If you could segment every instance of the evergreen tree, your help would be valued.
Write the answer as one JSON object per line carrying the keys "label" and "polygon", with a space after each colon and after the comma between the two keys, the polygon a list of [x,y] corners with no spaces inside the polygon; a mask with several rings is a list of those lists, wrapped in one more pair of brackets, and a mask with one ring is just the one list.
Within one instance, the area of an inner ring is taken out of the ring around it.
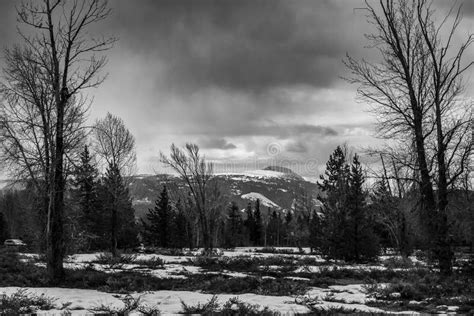
{"label": "evergreen tree", "polygon": [[309,233],[310,235],[309,240],[309,244],[311,251],[312,252],[320,248],[321,244],[322,236],[322,222],[320,216],[320,214],[315,210],[313,210],[309,224]]}
{"label": "evergreen tree", "polygon": [[279,246],[279,241],[280,229],[281,221],[276,211],[274,209],[270,217],[267,230],[267,244],[271,246]]}
{"label": "evergreen tree", "polygon": [[254,240],[255,224],[254,212],[253,212],[251,203],[249,202],[246,209],[246,215],[247,217],[244,223],[244,224],[246,228],[246,233],[249,244],[252,244]]}
{"label": "evergreen tree", "polygon": [[0,214],[0,243],[2,243],[7,239],[10,237],[9,234],[8,224],[3,213],[1,211]]}
{"label": "evergreen tree", "polygon": [[242,221],[241,217],[239,213],[239,209],[238,205],[233,201],[228,208],[227,220],[225,225],[225,229],[224,244],[226,248],[233,248],[242,244]]}
{"label": "evergreen tree", "polygon": [[118,248],[128,248],[136,246],[138,242],[137,234],[138,235],[137,226],[135,222],[134,210],[132,207],[131,199],[128,188],[125,184],[117,165],[113,164],[109,164],[103,181],[102,190],[104,209],[106,213],[110,215],[109,220],[110,219],[108,227],[110,228],[110,248],[112,253],[116,256]]}
{"label": "evergreen tree", "polygon": [[184,248],[188,242],[187,243],[187,238],[188,222],[185,214],[183,210],[177,208],[175,212],[173,213],[170,237],[170,246],[174,248]]}
{"label": "evergreen tree", "polygon": [[253,240],[254,245],[259,246],[262,244],[263,223],[260,208],[260,201],[258,198],[255,203],[254,221]]}
{"label": "evergreen tree", "polygon": [[348,260],[358,262],[372,260],[376,258],[379,252],[379,248],[378,237],[374,234],[373,227],[373,223],[369,220],[368,209],[366,203],[366,194],[363,189],[365,179],[361,165],[357,154],[354,154],[349,180],[348,208],[349,210],[348,226],[345,230],[346,241],[346,248],[345,259]]}
{"label": "evergreen tree", "polygon": [[97,181],[98,172],[96,168],[93,164],[92,156],[91,156],[87,145],[85,145],[83,150],[80,155],[80,163],[75,172],[75,183],[77,187],[79,203],[79,225],[88,244],[87,248],[90,248],[93,243],[93,240],[99,236],[102,224],[101,218],[99,212],[101,208],[98,198],[97,191],[98,184]]}
{"label": "evergreen tree", "polygon": [[344,259],[346,255],[346,248],[345,231],[347,228],[347,198],[349,186],[349,179],[350,169],[347,163],[345,150],[338,146],[335,151],[331,154],[327,163],[325,173],[319,177],[323,180],[317,183],[323,194],[317,198],[323,202],[322,217],[322,221],[321,242],[320,249],[323,255],[329,258]]}
{"label": "evergreen tree", "polygon": [[144,223],[145,231],[145,236],[147,236],[148,241],[155,246],[164,247],[169,247],[171,241],[170,230],[173,217],[172,209],[170,203],[168,193],[166,186],[164,186],[159,198],[155,202],[155,207],[149,210],[147,214],[148,223]]}

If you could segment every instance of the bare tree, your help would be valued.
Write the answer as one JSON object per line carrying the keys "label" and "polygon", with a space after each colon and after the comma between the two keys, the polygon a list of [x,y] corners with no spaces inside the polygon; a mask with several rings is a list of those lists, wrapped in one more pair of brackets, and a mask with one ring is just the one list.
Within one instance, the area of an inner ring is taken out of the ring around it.
{"label": "bare tree", "polygon": [[23,2],[17,9],[19,22],[30,30],[26,32],[19,31],[24,44],[6,52],[7,64],[5,81],[2,86],[2,93],[5,99],[2,114],[2,154],[6,161],[16,165],[17,175],[26,176],[35,179],[39,174],[43,177],[46,191],[47,215],[46,233],[47,237],[47,266],[50,279],[54,282],[60,282],[64,276],[63,262],[64,252],[63,223],[64,196],[68,147],[73,147],[79,122],[74,117],[82,119],[83,107],[85,100],[81,93],[84,89],[98,86],[105,78],[97,75],[107,62],[105,56],[96,57],[96,53],[102,52],[110,48],[115,39],[111,38],[91,38],[89,31],[90,26],[106,18],[110,12],[105,1],[95,0],[78,1],[44,0]]}
{"label": "bare tree", "polygon": [[169,157],[160,152],[161,162],[170,167],[181,177],[188,187],[194,203],[194,207],[198,220],[203,240],[203,245],[206,250],[212,250],[213,246],[213,237],[221,211],[224,206],[221,190],[219,190],[218,184],[213,176],[213,163],[207,163],[200,154],[198,145],[188,143],[183,150],[172,144],[171,147],[171,153]]}
{"label": "bare tree", "polygon": [[108,112],[104,119],[97,120],[94,126],[95,150],[99,158],[105,161],[106,166],[110,166],[114,165],[118,167],[123,177],[124,176],[130,176],[134,171],[136,159],[135,146],[135,141],[134,137],[125,125],[122,119],[109,113]]}
{"label": "bare tree", "polygon": [[136,157],[135,150],[135,139],[124,123],[122,119],[107,112],[105,119],[97,120],[94,127],[95,145],[97,155],[106,162],[107,173],[115,176],[116,180],[123,183],[115,183],[107,188],[113,199],[111,207],[112,214],[111,219],[111,251],[114,256],[117,254],[118,216],[119,201],[123,198],[119,195],[124,193],[119,189],[121,185],[125,185],[124,176],[130,176],[134,169]]}
{"label": "bare tree", "polygon": [[[378,128],[379,136],[390,139],[392,143],[408,143],[415,153],[413,161],[397,158],[406,156],[403,152],[389,152],[393,159],[410,163],[409,167],[415,171],[412,180],[419,184],[421,212],[432,240],[432,249],[437,257],[442,273],[451,274],[453,256],[447,219],[448,193],[457,183],[468,168],[472,151],[472,119],[471,104],[462,98],[463,88],[463,74],[472,66],[472,62],[464,62],[463,57],[466,50],[473,42],[472,34],[456,49],[452,40],[461,21],[460,7],[454,17],[454,21],[450,27],[445,27],[450,15],[455,11],[453,7],[440,23],[435,23],[435,12],[428,1],[424,0],[411,1],[379,0],[380,10],[366,2],[369,22],[374,25],[376,31],[366,36],[374,48],[378,49],[382,58],[381,63],[373,63],[348,57],[345,62],[352,75],[349,81],[359,85],[358,94],[361,99],[373,105],[373,110],[379,121]],[[447,33],[446,41],[441,39],[443,32]]]}

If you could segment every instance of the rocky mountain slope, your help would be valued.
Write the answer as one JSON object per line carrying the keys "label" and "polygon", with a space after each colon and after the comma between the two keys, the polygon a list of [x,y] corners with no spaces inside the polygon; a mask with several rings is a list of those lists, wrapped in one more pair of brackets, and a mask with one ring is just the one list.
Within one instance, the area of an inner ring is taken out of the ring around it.
{"label": "rocky mountain slope", "polygon": [[[245,208],[249,202],[253,202],[258,198],[265,209],[269,207],[278,210],[290,209],[296,196],[306,193],[312,194],[315,198],[319,192],[316,184],[305,180],[300,176],[289,169],[276,166],[271,166],[261,170],[256,170],[237,173],[225,173],[216,175],[218,179],[222,182],[221,188],[225,188],[230,196],[230,199],[236,202],[240,208]],[[173,192],[173,188],[185,188],[184,183],[179,178],[168,175],[141,175],[135,177],[130,185],[130,190],[137,216],[143,216],[149,208],[153,207],[155,201],[158,197],[163,186],[167,185]]]}

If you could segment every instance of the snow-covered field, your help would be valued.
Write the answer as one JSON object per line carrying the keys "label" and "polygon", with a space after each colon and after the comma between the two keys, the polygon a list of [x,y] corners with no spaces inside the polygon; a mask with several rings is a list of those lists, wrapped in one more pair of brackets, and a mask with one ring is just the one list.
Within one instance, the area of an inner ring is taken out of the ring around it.
{"label": "snow-covered field", "polygon": [[[327,288],[311,287],[305,294],[281,296],[261,295],[251,293],[237,294],[217,294],[218,303],[222,305],[231,298],[237,297],[243,302],[251,304],[257,304],[262,308],[267,307],[273,311],[277,311],[285,315],[308,312],[309,310],[302,302],[310,302],[323,309],[342,306],[348,309],[364,312],[380,313],[384,310],[366,305],[367,302],[374,299],[368,297],[362,284],[329,285]],[[163,260],[164,266],[154,269],[145,267],[133,263],[121,265],[119,268],[97,263],[98,253],[73,255],[66,259],[65,266],[70,269],[82,269],[86,266],[95,270],[110,273],[131,270],[141,273],[153,275],[158,278],[177,278],[184,279],[193,274],[217,274],[238,278],[251,276],[252,272],[238,271],[208,271],[193,264],[193,259],[200,251],[194,251],[182,256],[172,256],[157,254],[136,254],[136,260],[148,260],[154,258],[159,258]],[[55,310],[37,311],[41,315],[90,315],[92,310],[105,306],[115,309],[123,308],[124,304],[122,300],[125,296],[124,294],[107,293],[89,289],[57,288],[28,288],[27,291],[33,294],[44,294],[55,299]],[[134,298],[140,297],[140,304],[157,307],[164,315],[179,313],[182,309],[182,302],[191,305],[207,302],[214,295],[200,292],[163,290],[138,293],[130,293]],[[311,259],[316,265],[297,266],[294,272],[316,273],[322,268],[330,270],[338,268],[368,270],[375,269],[381,270],[386,269],[383,265],[345,265],[326,262],[318,256],[306,254],[299,254],[298,258]],[[266,258],[278,256],[285,258],[294,258],[295,255],[289,254],[262,253],[253,251],[253,248],[238,248],[233,251],[224,251],[219,258],[245,256]],[[18,287],[0,287],[0,292],[9,295],[17,291]],[[285,278],[301,282],[308,282],[309,278],[289,276]],[[23,260],[33,260],[36,254],[22,254]],[[269,270],[279,270],[281,266],[265,266]],[[418,313],[404,310],[403,314],[416,314]],[[45,265],[36,260],[36,265]],[[270,275],[262,278],[272,278]],[[304,250],[309,253],[309,248]]]}

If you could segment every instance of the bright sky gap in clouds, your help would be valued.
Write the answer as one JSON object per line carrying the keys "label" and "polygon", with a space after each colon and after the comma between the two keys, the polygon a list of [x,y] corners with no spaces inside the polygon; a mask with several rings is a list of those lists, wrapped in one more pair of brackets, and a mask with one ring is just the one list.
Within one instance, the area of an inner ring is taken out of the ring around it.
{"label": "bright sky gap in clouds", "polygon": [[[139,173],[167,172],[158,162],[159,151],[167,153],[172,142],[182,146],[185,142],[195,142],[201,147],[207,158],[214,161],[218,172],[233,172],[264,167],[269,164],[283,164],[304,176],[316,177],[322,169],[329,155],[337,145],[345,143],[356,149],[379,143],[373,136],[374,119],[364,105],[356,101],[355,87],[348,85],[343,79],[345,72],[342,60],[347,53],[360,58],[377,59],[376,51],[365,48],[364,33],[370,33],[370,27],[365,18],[362,1],[330,0],[325,1],[229,0],[140,0],[136,1],[115,0],[108,2],[114,14],[94,30],[98,34],[117,36],[120,40],[108,54],[108,79],[97,89],[88,91],[94,98],[90,114],[90,122],[110,112],[121,117],[136,138]],[[20,42],[16,29],[15,0],[1,0],[0,5],[0,45],[2,49]],[[473,29],[474,13],[474,1],[457,1],[463,4],[464,19],[459,36],[463,36]],[[439,12],[446,12],[448,1],[437,0],[434,4]],[[472,97],[473,88],[468,87],[466,93]],[[471,50],[466,57],[472,59],[474,54]]]}

